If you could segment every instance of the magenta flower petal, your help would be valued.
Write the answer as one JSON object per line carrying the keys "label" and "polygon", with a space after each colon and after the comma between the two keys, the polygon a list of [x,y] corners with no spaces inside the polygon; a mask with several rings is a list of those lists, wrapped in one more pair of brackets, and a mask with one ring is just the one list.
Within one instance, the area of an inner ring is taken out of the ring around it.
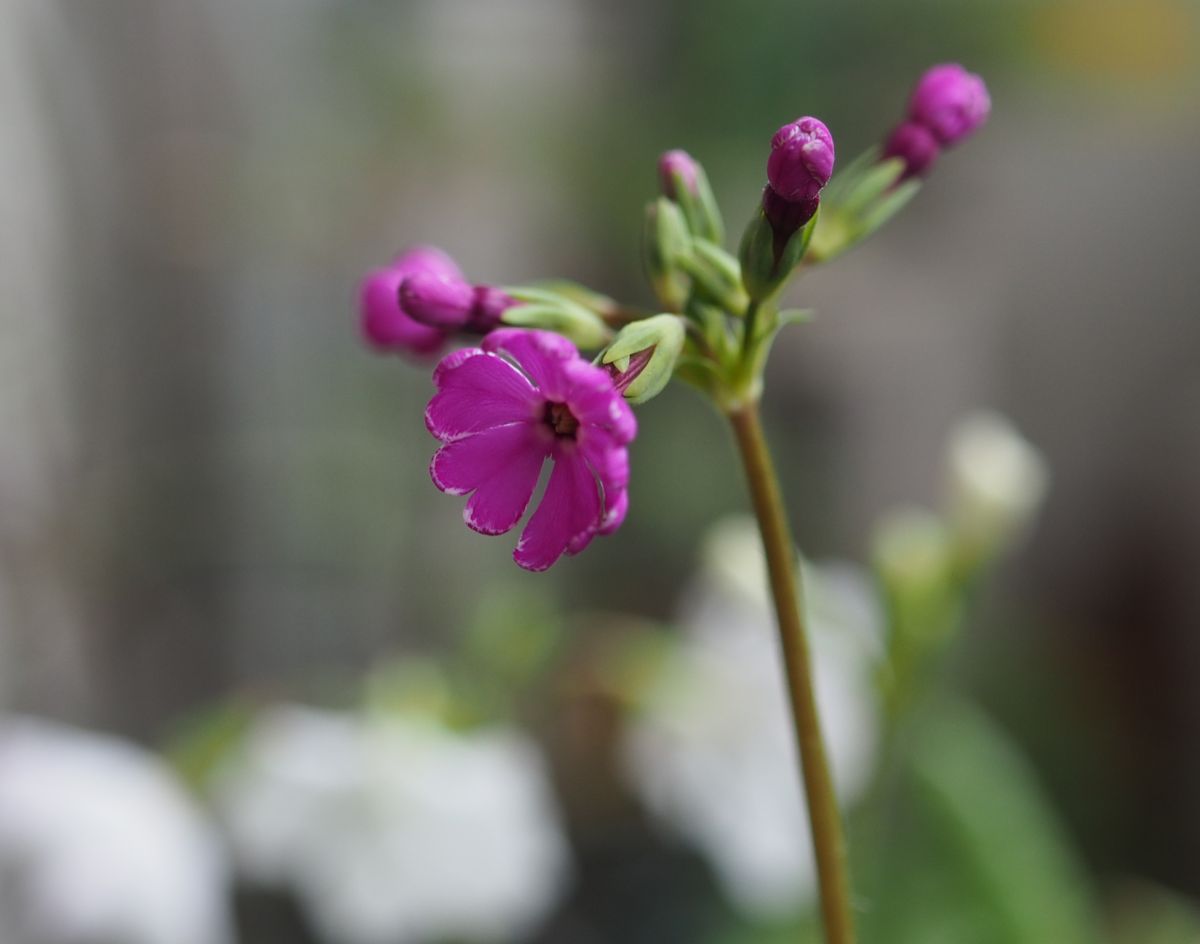
{"label": "magenta flower petal", "polygon": [[524,514],[535,489],[548,450],[533,427],[515,427],[524,430],[526,438],[513,437],[516,442],[504,465],[478,487],[464,508],[464,520],[469,528],[483,534],[498,535],[511,530]]}
{"label": "magenta flower petal", "polygon": [[553,332],[512,328],[495,330],[483,339],[482,346],[485,351],[506,354],[513,359],[537,386],[545,397],[556,400],[565,396],[569,383],[565,373],[566,365],[580,361],[579,352],[569,340]]}
{"label": "magenta flower petal", "polygon": [[591,470],[578,452],[562,450],[555,457],[554,468],[541,503],[525,527],[513,556],[519,566],[532,571],[545,571],[572,545],[586,540],[598,529],[601,518],[601,506],[599,488]]}
{"label": "magenta flower petal", "polygon": [[475,289],[468,283],[459,279],[449,278],[426,271],[420,271],[407,276],[400,285],[399,298],[401,308],[411,317],[420,323],[446,330],[453,330],[463,327],[470,318],[475,298]]}
{"label": "magenta flower petal", "polygon": [[636,435],[637,426],[633,411],[623,397],[614,397],[612,375],[602,369],[581,360],[577,360],[565,366],[564,370],[571,387],[570,401],[572,412],[585,426],[606,430],[612,433],[620,444],[631,442]]}
{"label": "magenta flower petal", "polygon": [[628,510],[628,492],[625,488],[617,492],[612,501],[606,502],[606,510],[598,532],[602,536],[608,535],[616,531],[624,521]]}
{"label": "magenta flower petal", "polygon": [[532,422],[536,417],[541,398],[523,374],[501,357],[476,350],[475,356],[463,356],[461,352],[455,352],[444,359],[435,372],[434,379],[440,389],[427,406],[425,416],[426,426],[435,437],[446,442],[506,424]]}
{"label": "magenta flower petal", "polygon": [[630,474],[628,451],[612,434],[590,428],[580,442],[580,449],[599,481],[603,495],[604,509],[599,534],[609,534],[616,530],[624,519],[628,504],[627,488]]}
{"label": "magenta flower petal", "polygon": [[[481,487],[500,474],[525,454],[538,455],[538,465],[549,453],[548,446],[537,438],[537,429],[531,424],[511,424],[492,429],[448,443],[436,452],[430,465],[430,473],[435,485],[448,494],[465,495]],[[537,481],[530,482],[530,492]]]}

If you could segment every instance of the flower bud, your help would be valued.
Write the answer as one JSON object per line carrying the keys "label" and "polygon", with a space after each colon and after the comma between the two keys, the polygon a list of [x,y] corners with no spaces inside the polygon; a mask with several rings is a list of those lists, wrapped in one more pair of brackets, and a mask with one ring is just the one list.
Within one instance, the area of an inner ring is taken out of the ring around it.
{"label": "flower bud", "polygon": [[913,121],[925,126],[943,146],[951,146],[964,139],[984,124],[990,111],[990,98],[984,81],[957,63],[947,63],[932,67],[924,73],[913,91],[909,105],[909,116]]}
{"label": "flower bud", "polygon": [[679,206],[663,197],[647,205],[643,253],[645,269],[657,296],[665,307],[677,311],[683,308],[689,294],[689,279],[680,267],[680,259],[691,252],[691,238],[686,220]]}
{"label": "flower bud", "polygon": [[435,328],[416,322],[401,309],[398,297],[399,287],[405,276],[402,270],[390,267],[373,270],[363,280],[360,287],[360,316],[363,336],[375,349],[402,351],[421,355],[435,353],[444,343],[445,333]]}
{"label": "flower bud", "polygon": [[773,137],[767,171],[771,188],[784,200],[799,202],[814,199],[829,181],[833,171],[835,155],[833,138],[825,124],[815,117],[803,117],[780,128]]}
{"label": "flower bud", "polygon": [[434,327],[446,329],[457,329],[463,327],[470,318],[475,299],[475,292],[471,285],[462,280],[421,270],[404,279],[399,290],[400,305],[405,312],[416,321]]}
{"label": "flower bud", "polygon": [[660,158],[658,168],[662,193],[669,200],[679,205],[691,234],[711,241],[719,245],[724,241],[724,224],[706,175],[701,165],[683,150],[673,150],[664,153]]}
{"label": "flower bud", "polygon": [[499,324],[505,311],[516,305],[518,302],[501,289],[490,285],[479,285],[474,288],[473,302],[467,327],[481,333],[486,333]]}
{"label": "flower bud", "polygon": [[608,366],[613,375],[615,386],[630,403],[642,403],[660,393],[670,380],[683,348],[686,333],[681,318],[670,314],[661,314],[625,325],[601,357],[601,363]]}
{"label": "flower bud", "polygon": [[680,185],[690,194],[694,196],[697,192],[700,169],[698,163],[685,151],[677,149],[665,152],[659,159],[658,169],[661,191],[669,200],[678,201],[681,190]]}
{"label": "flower bud", "polygon": [[390,265],[371,271],[363,280],[360,287],[360,307],[361,330],[366,340],[375,348],[387,351],[399,351],[423,355],[435,352],[442,347],[448,335],[446,330],[416,321],[401,307],[399,295],[401,285],[410,277],[419,274],[438,279],[462,281],[462,275],[457,265],[448,255],[432,246],[417,246],[397,256]]}
{"label": "flower bud", "polygon": [[885,143],[881,156],[883,160],[898,158],[905,163],[897,182],[916,177],[924,177],[932,168],[940,153],[940,146],[934,134],[924,126],[908,120],[901,124],[894,130]]}

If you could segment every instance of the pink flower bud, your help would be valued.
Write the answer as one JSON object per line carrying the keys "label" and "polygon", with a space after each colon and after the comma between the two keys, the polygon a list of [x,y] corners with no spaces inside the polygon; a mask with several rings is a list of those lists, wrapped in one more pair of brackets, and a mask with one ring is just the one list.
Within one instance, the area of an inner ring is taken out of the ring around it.
{"label": "pink flower bud", "polygon": [[495,286],[479,285],[474,288],[474,298],[468,327],[482,333],[486,333],[498,325],[505,311],[517,304],[516,300],[512,298]]}
{"label": "pink flower bud", "polygon": [[904,169],[899,179],[904,180],[915,177],[923,177],[931,170],[940,153],[940,147],[933,133],[922,125],[909,121],[901,124],[894,130],[885,143],[882,155],[883,159],[900,158],[904,161]]}
{"label": "pink flower bud", "polygon": [[474,290],[470,284],[458,278],[447,277],[427,271],[418,271],[406,277],[400,285],[399,298],[400,306],[406,314],[422,324],[445,329],[456,329],[464,326],[470,317],[474,301]]}
{"label": "pink flower bud", "polygon": [[401,309],[399,297],[400,286],[409,277],[418,273],[445,279],[461,279],[461,273],[452,258],[432,246],[417,246],[396,257],[390,265],[369,272],[360,285],[360,322],[363,336],[375,348],[386,351],[398,351],[421,355],[433,354],[442,347],[447,337],[445,330],[417,322]]}
{"label": "pink flower bud", "polygon": [[909,118],[929,129],[942,145],[951,146],[964,139],[985,123],[990,111],[990,98],[985,84],[981,78],[955,62],[935,66],[926,71],[915,87],[909,105]]}
{"label": "pink flower bud", "polygon": [[676,149],[668,151],[661,155],[658,164],[658,171],[663,195],[673,200],[677,200],[676,179],[677,176],[694,196],[697,192],[698,166],[694,159],[685,151]]}
{"label": "pink flower bud", "polygon": [[800,202],[814,199],[828,182],[833,172],[835,154],[833,138],[825,124],[815,117],[803,117],[780,128],[772,138],[772,150],[768,161],[767,172],[771,188],[783,199],[792,202]]}
{"label": "pink flower bud", "polygon": [[440,349],[445,339],[445,332],[416,322],[401,310],[398,297],[399,287],[404,278],[403,270],[389,267],[371,271],[363,280],[360,287],[360,312],[362,332],[366,340],[376,349],[404,351],[415,354],[430,354]]}

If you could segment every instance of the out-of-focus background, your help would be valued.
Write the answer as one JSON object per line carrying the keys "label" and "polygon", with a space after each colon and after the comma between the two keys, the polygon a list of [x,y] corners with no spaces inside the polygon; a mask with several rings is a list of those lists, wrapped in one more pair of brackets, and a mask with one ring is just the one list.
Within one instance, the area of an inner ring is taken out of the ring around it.
{"label": "out-of-focus background", "polygon": [[[1041,517],[978,594],[946,673],[1023,751],[1089,882],[1110,902],[1134,881],[1200,896],[1200,302],[1194,225],[1200,210],[1200,9],[1190,0],[812,4],[786,3],[421,0],[3,0],[0,24],[0,710],[115,735],[157,752],[225,700],[336,702],[391,659],[439,656],[496,607],[538,606],[571,623],[600,610],[668,624],[678,615],[708,525],[745,507],[733,452],[717,415],[687,388],[673,388],[640,410],[628,523],[544,576],[517,570],[508,538],[484,539],[461,527],[461,502],[436,492],[425,473],[433,445],[421,421],[431,367],[370,354],[358,338],[355,292],[361,274],[415,241],[446,247],[474,280],[506,283],[558,274],[648,304],[639,261],[641,206],[654,192],[657,154],[681,146],[704,162],[736,234],[758,198],[771,131],[800,114],[819,114],[833,130],[842,162],[879,139],[901,116],[910,85],[928,64],[955,59],[986,76],[994,104],[990,124],[942,162],[914,204],[863,247],[804,277],[788,298],[818,311],[817,322],[783,337],[771,362],[765,411],[800,540],[811,557],[865,559],[876,520],[895,504],[936,500],[943,440],[956,419],[981,406],[1001,410],[1043,454],[1052,479]],[[602,711],[565,724],[543,705],[524,712],[551,752],[572,842],[569,891],[519,934],[545,941],[702,941],[709,910],[650,906],[670,894],[685,904],[719,899],[706,865],[673,839],[659,852],[640,813],[570,782],[590,779],[574,745],[608,722]],[[229,940],[339,940],[303,917],[286,896],[239,891]],[[395,941],[385,929],[342,941]],[[666,924],[634,931],[649,913]]]}

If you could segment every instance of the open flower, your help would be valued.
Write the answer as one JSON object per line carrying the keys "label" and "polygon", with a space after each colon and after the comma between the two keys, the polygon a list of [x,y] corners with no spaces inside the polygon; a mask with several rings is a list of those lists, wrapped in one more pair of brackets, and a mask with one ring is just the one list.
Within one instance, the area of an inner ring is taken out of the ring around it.
{"label": "open flower", "polygon": [[88,944],[119,941],[123,944],[231,944],[233,933],[227,898],[230,873],[218,836],[184,788],[160,760],[135,745],[113,737],[30,717],[11,716],[0,719],[0,918],[0,941]]}
{"label": "open flower", "polygon": [[498,535],[513,529],[527,508],[547,457],[555,464],[542,501],[527,523],[513,556],[517,564],[535,572],[547,569],[564,553],[578,554],[597,535],[617,530],[627,511],[628,445],[636,435],[636,420],[606,371],[585,361],[568,339],[552,332],[502,328],[486,336],[481,347],[456,351],[439,362],[433,378],[438,390],[426,409],[426,426],[444,444],[434,456],[429,471],[436,487],[450,494],[471,495],[463,514],[467,526],[483,534]]}
{"label": "open flower", "polygon": [[329,944],[416,944],[431,941],[496,941],[524,937],[559,899],[569,870],[568,851],[543,759],[527,735],[501,725],[459,731],[413,713],[359,715],[290,705],[272,708],[257,717],[246,738],[222,766],[212,787],[213,798],[243,872],[256,884],[293,889],[311,922]]}
{"label": "open flower", "polygon": [[[704,565],[681,600],[678,648],[650,680],[622,749],[631,785],[657,818],[693,843],[708,857],[732,902],[752,917],[770,920],[786,916],[813,899],[817,885],[791,727],[768,596],[766,564],[753,520],[739,517],[719,522],[707,539]],[[879,738],[879,718],[872,680],[883,620],[868,577],[850,564],[824,564],[809,571],[809,627],[816,691],[835,786],[842,804],[854,804],[870,784]]]}

